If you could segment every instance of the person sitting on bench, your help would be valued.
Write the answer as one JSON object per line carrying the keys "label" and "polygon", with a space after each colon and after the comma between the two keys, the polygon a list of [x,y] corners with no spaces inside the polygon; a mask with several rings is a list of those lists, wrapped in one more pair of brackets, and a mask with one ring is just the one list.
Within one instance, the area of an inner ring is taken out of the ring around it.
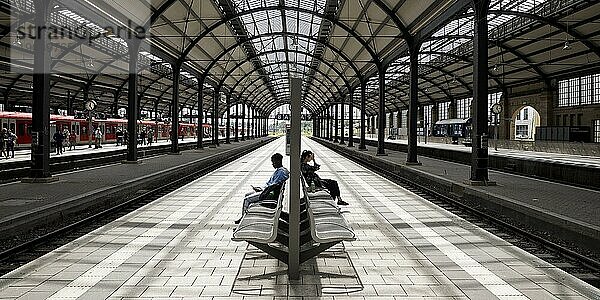
{"label": "person sitting on bench", "polygon": [[[341,199],[340,194],[340,190],[337,181],[330,179],[324,179],[320,178],[316,172],[320,169],[320,165],[314,161],[314,156],[313,152],[308,150],[304,150],[301,155],[301,172],[305,179],[307,184],[315,183],[313,184],[319,188],[324,188],[328,190],[333,200],[337,200],[337,205],[348,205],[348,203]],[[312,160],[314,165],[308,164]]]}
{"label": "person sitting on bench", "polygon": [[289,171],[284,167],[282,163],[283,157],[280,153],[275,153],[271,158],[272,165],[275,169],[275,170],[271,177],[263,187],[254,187],[253,185],[254,192],[246,194],[243,204],[242,217],[234,222],[239,225],[243,216],[251,204],[255,203],[260,202],[267,199],[277,199],[279,193],[282,185],[289,177]]}

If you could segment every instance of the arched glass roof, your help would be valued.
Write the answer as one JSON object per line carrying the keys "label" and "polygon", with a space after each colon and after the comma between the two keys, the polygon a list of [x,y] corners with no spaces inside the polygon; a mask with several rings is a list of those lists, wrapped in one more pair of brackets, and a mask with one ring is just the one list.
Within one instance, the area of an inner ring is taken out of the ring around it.
{"label": "arched glass roof", "polygon": [[[426,104],[470,96],[472,92],[472,55],[473,13],[467,5],[470,1],[434,0],[409,1],[393,0],[131,0],[122,3],[110,0],[54,0],[50,23],[60,28],[76,28],[75,33],[100,36],[91,43],[67,38],[52,43],[52,106],[64,106],[66,96],[75,97],[76,108],[82,106],[83,92],[87,91],[100,102],[100,108],[110,113],[127,104],[128,46],[125,40],[105,30],[108,26],[132,29],[131,24],[147,24],[149,33],[139,53],[139,92],[144,109],[168,110],[171,99],[173,66],[181,65],[180,108],[197,109],[198,84],[202,83],[205,110],[212,108],[215,90],[230,95],[233,102],[247,104],[265,114],[289,101],[289,76],[303,77],[306,108],[316,113],[329,103],[335,103],[348,96],[350,91],[360,89],[361,81],[367,82],[367,113],[376,114],[378,105],[378,72],[386,66],[386,110],[403,109],[408,101],[408,39],[421,42],[419,61],[419,102]],[[500,90],[532,83],[542,83],[575,73],[593,71],[600,58],[598,37],[599,2],[581,0],[492,0],[490,6],[489,86],[493,89]],[[34,10],[32,0],[1,0],[3,21],[1,45],[4,49],[2,63],[6,72],[0,75],[0,89],[4,95],[4,103],[31,104],[31,47],[20,39],[15,28],[27,23]],[[225,111],[225,104],[219,104],[220,111]]]}

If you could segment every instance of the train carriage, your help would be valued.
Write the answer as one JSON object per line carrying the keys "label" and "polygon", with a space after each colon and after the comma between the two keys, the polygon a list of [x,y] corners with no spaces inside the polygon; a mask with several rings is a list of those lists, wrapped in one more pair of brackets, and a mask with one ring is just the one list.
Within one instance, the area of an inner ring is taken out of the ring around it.
{"label": "train carriage", "polygon": [[[32,114],[20,112],[10,112],[0,111],[0,127],[8,129],[14,132],[17,136],[17,143],[19,147],[26,147],[31,144],[32,138],[31,134]],[[90,138],[89,123],[87,119],[72,116],[50,115],[50,136],[52,137],[57,130],[63,130],[67,129],[71,132],[75,132],[76,136],[76,142],[82,144],[88,143]],[[128,122],[126,119],[93,119],[92,124],[92,133],[98,126],[103,133],[102,142],[116,142],[116,134],[118,130],[126,131]],[[148,120],[138,120],[138,132],[151,129],[154,133],[154,140],[167,140],[171,131],[171,125],[167,123]],[[178,131],[180,137],[196,137],[197,125],[188,123],[180,123]],[[211,124],[203,124],[203,130],[206,138],[206,133],[211,133]]]}

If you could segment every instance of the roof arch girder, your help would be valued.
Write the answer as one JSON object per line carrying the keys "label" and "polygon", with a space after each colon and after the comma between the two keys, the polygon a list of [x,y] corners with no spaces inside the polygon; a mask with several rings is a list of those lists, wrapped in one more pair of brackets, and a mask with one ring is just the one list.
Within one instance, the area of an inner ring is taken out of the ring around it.
{"label": "roof arch girder", "polygon": [[[213,24],[206,30],[197,36],[192,43],[190,43],[182,53],[179,59],[181,62],[185,61],[187,57],[196,45],[205,37],[210,33],[222,25],[230,22],[231,20],[255,13],[270,11],[280,11],[283,9],[319,17],[324,20],[330,21],[331,22],[338,26],[349,34],[360,43],[363,48],[368,51],[373,60],[373,63],[377,63],[380,59],[374,51],[362,37],[362,36],[342,22],[339,21],[336,17],[323,14],[303,8],[278,5],[277,6],[263,7],[259,7],[228,16]],[[205,76],[214,65],[216,61],[219,61],[224,55],[224,54],[232,50],[229,49],[221,53],[205,70]],[[246,38],[238,38],[236,46],[248,41]]]}

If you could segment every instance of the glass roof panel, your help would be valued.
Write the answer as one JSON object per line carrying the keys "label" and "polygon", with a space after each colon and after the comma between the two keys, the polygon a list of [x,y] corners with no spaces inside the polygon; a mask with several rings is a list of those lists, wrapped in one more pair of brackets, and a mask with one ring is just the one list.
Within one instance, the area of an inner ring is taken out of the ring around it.
{"label": "glass roof panel", "polygon": [[[421,50],[428,52],[438,52],[445,53],[456,52],[459,47],[471,41],[473,34],[473,17],[469,16],[451,21],[445,26],[436,32],[433,36],[434,38],[427,41],[422,45]],[[490,10],[505,10],[523,12],[533,12],[539,7],[547,1],[545,0],[493,0],[490,5]],[[514,15],[490,14],[488,18],[490,32],[499,26],[509,21],[515,17]],[[431,62],[438,62],[446,58],[441,55],[428,55],[424,56],[420,56],[420,62],[424,63]],[[472,13],[472,9],[468,12]]]}
{"label": "glass roof panel", "polygon": [[[305,12],[287,10],[283,12],[277,9],[272,10],[261,11],[242,16],[240,19],[244,25],[245,29],[250,37],[270,33],[285,33],[274,37],[263,37],[253,40],[252,44],[258,54],[268,51],[288,49],[294,51],[300,51],[306,53],[313,53],[315,49],[315,43],[307,38],[299,37],[297,35],[317,37],[322,22],[321,18]],[[280,97],[282,91],[287,91],[289,83],[286,73],[271,74],[275,72],[306,73],[306,67],[302,65],[297,65],[298,61],[309,66],[312,61],[311,57],[301,53],[291,52],[287,54],[282,52],[259,55],[259,60],[265,65],[278,62],[283,64],[267,66],[265,70],[269,73],[270,83],[277,89],[279,85],[287,87],[283,89],[278,89]],[[238,12],[265,7],[275,7],[279,4],[279,0],[231,0]],[[324,12],[326,0],[307,1],[301,0],[285,0],[285,6],[295,7],[320,13]]]}

